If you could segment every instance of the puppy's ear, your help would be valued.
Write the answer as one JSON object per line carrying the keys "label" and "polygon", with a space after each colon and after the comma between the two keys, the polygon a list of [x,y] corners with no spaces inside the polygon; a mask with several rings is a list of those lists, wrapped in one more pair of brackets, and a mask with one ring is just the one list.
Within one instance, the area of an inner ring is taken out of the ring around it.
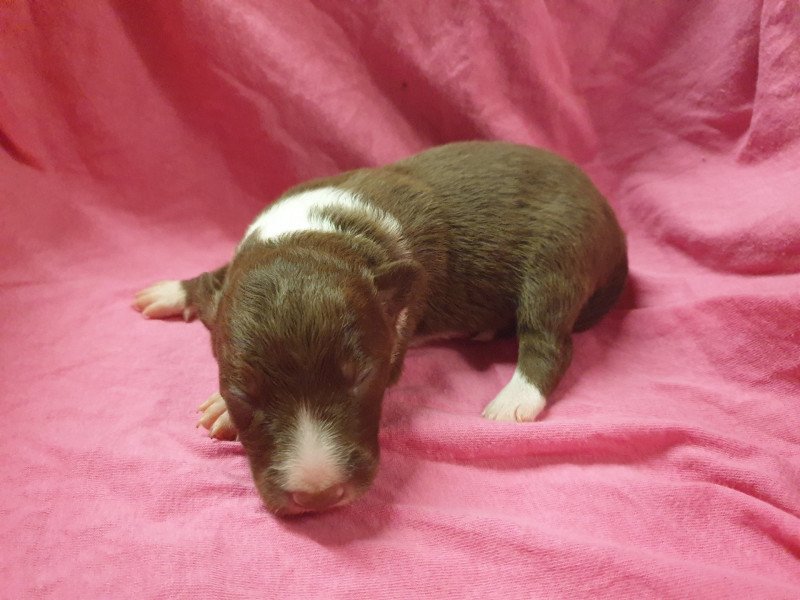
{"label": "puppy's ear", "polygon": [[187,293],[188,304],[194,309],[195,313],[189,313],[192,319],[196,314],[207,328],[211,330],[216,320],[217,309],[228,266],[226,265],[216,270],[204,273],[192,279],[182,281],[183,286]]}
{"label": "puppy's ear", "polygon": [[413,300],[423,279],[423,269],[416,261],[404,259],[381,265],[375,272],[373,280],[379,299],[390,322],[395,323],[399,315]]}

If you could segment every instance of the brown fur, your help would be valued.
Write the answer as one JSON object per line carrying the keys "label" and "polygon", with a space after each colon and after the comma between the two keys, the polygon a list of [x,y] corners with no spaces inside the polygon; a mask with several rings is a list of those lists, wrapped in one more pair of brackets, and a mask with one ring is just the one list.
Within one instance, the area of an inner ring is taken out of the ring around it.
{"label": "brown fur", "polygon": [[318,187],[334,186],[357,193],[362,199],[394,216],[402,227],[403,239],[398,241],[362,212],[331,208],[328,215],[342,233],[301,232],[268,243],[248,237],[230,264],[183,283],[190,305],[211,332],[214,351],[220,367],[220,389],[249,457],[259,490],[270,508],[280,513],[282,492],[269,470],[280,450],[299,402],[305,403],[334,424],[351,450],[348,469],[360,492],[369,485],[377,466],[380,407],[384,389],[398,379],[410,336],[459,331],[468,334],[516,327],[520,345],[518,370],[546,396],[555,387],[571,360],[571,332],[593,325],[613,304],[624,286],[628,268],[624,236],[608,204],[578,167],[546,151],[504,143],[472,142],[445,145],[378,169],[361,169],[300,185],[286,192],[283,197]]}

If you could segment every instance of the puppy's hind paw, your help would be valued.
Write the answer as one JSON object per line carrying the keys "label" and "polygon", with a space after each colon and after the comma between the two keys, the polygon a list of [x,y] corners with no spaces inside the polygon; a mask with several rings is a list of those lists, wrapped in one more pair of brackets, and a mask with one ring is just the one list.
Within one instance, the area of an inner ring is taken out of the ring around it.
{"label": "puppy's hind paw", "polygon": [[521,373],[516,372],[511,380],[485,408],[482,415],[486,419],[502,421],[533,422],[545,406],[546,400],[536,387],[528,382]]}

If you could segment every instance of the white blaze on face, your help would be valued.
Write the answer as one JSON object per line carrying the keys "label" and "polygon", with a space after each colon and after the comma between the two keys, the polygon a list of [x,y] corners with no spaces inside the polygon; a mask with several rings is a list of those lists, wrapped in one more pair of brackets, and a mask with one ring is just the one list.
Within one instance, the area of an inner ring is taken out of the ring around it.
{"label": "white blaze on face", "polygon": [[283,235],[305,231],[335,232],[337,227],[319,213],[322,209],[339,207],[364,213],[369,218],[378,222],[383,229],[399,238],[402,232],[400,226],[395,218],[386,212],[363,201],[355,193],[334,187],[329,186],[296,193],[276,203],[260,215],[249,227],[243,239],[255,234],[261,241],[273,241]]}
{"label": "white blaze on face", "polygon": [[282,460],[274,468],[282,474],[282,486],[286,491],[293,492],[316,493],[327,489],[332,486],[346,481],[345,453],[331,424],[313,415],[305,406],[298,411],[291,435],[289,446],[282,454]]}

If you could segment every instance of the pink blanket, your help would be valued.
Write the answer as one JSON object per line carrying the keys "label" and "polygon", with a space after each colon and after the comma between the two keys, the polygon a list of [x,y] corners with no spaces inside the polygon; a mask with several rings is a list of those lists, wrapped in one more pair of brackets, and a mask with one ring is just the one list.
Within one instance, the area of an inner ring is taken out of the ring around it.
{"label": "pink blanket", "polygon": [[[215,0],[185,2],[12,0],[0,3],[0,366],[4,433],[0,442],[0,596],[6,598],[621,598],[800,598],[800,11],[794,0],[502,2],[380,2]],[[412,350],[402,380],[385,398],[382,469],[370,494],[344,510],[290,521],[276,520],[261,507],[239,444],[213,442],[194,427],[197,405],[215,390],[216,366],[202,325],[146,321],[128,307],[134,290],[164,277],[189,277],[226,261],[249,219],[286,186],[306,178],[386,162],[446,141],[475,138],[506,139],[552,148],[583,165],[614,204],[629,235],[632,282],[622,302],[598,327],[577,336],[574,363],[541,421],[527,426],[482,421],[479,410],[512,375],[515,343],[456,343]]]}

